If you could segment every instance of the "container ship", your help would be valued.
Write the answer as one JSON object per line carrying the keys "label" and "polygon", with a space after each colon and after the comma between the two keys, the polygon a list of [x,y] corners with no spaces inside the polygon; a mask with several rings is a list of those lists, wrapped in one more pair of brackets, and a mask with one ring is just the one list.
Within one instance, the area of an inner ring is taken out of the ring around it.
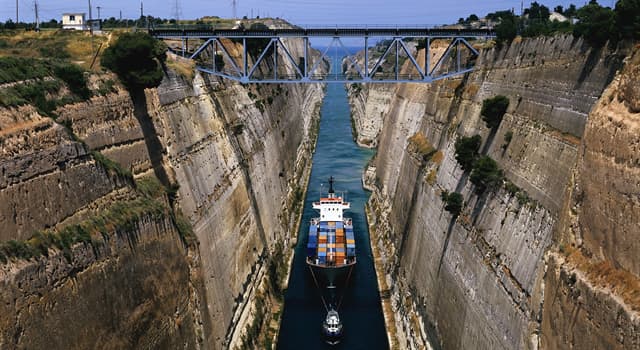
{"label": "container ship", "polygon": [[333,188],[334,180],[332,176],[329,180],[329,190],[326,198],[321,196],[319,201],[313,203],[313,208],[319,211],[320,216],[312,219],[310,223],[307,248],[307,263],[310,267],[313,274],[326,283],[328,287],[335,287],[345,281],[345,277],[349,275],[356,262],[355,243],[352,219],[343,217],[343,210],[350,210],[350,203],[345,201],[342,196],[337,196]]}

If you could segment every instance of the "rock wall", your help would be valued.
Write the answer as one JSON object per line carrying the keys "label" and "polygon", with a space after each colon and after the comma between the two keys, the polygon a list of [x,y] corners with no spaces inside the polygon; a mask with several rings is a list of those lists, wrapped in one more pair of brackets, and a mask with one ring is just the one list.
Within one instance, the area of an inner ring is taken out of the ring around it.
{"label": "rock wall", "polygon": [[[166,151],[167,164],[171,169],[180,188],[178,192],[181,208],[192,224],[199,242],[209,315],[214,321],[207,342],[217,348],[240,345],[245,324],[250,323],[252,318],[242,316],[252,308],[254,290],[262,281],[256,277],[262,275],[277,244],[288,247],[295,232],[294,224],[298,213],[294,209],[298,204],[293,201],[295,191],[304,190],[316,137],[320,103],[323,96],[322,85],[254,85],[244,86],[197,75],[192,88],[177,77],[165,80],[158,90],[148,95],[151,114]],[[296,47],[290,43],[289,47],[295,52],[302,52],[302,46]]]}
{"label": "rock wall", "polygon": [[[247,334],[257,326],[263,340],[274,334],[272,321],[278,298],[270,281],[280,282],[284,277],[273,275],[285,271],[300,210],[297,193],[304,193],[317,131],[323,89],[321,85],[241,85],[197,74],[190,80],[169,69],[161,85],[132,98],[109,73],[90,78],[95,96],[86,101],[59,107],[56,120],[40,115],[34,107],[0,108],[0,174],[0,297],[2,304],[0,326],[0,348],[40,348],[46,343],[51,348],[230,348],[259,346]],[[161,201],[164,214],[142,215],[134,208]],[[149,185],[148,178],[159,177],[166,192]],[[97,86],[106,81],[112,82],[110,91],[98,93]],[[293,52],[302,52],[301,42],[287,42]],[[280,69],[293,71],[288,62]],[[40,229],[46,234],[31,238]]]}
{"label": "rock wall", "polygon": [[351,84],[347,90],[350,107],[353,130],[357,144],[364,147],[377,147],[378,139],[383,123],[383,119],[388,110],[395,91],[396,86],[389,84],[380,85],[358,84]]}
{"label": "rock wall", "polygon": [[[621,65],[624,54],[592,49],[570,36],[523,40],[500,49],[484,49],[477,61],[475,71],[465,76],[428,85],[399,85],[387,114],[383,118],[377,156],[372,164],[376,176],[367,184],[375,189],[369,205],[373,242],[380,253],[378,268],[385,274],[396,332],[396,343],[401,348],[422,348],[430,342],[434,348],[457,349],[475,348],[490,349],[539,348],[545,289],[545,254],[552,244],[554,230],[559,220],[565,190],[578,156],[578,149],[590,111]],[[499,189],[479,193],[455,159],[455,141],[458,137],[477,135],[482,137],[481,153],[495,159],[508,181]],[[507,96],[511,103],[497,131],[488,129],[480,117],[482,101],[497,95]],[[445,191],[461,193],[464,199],[463,211],[456,219],[445,209],[441,194]],[[414,142],[422,138],[432,151],[420,154]]]}
{"label": "rock wall", "polygon": [[640,219],[637,214],[640,210],[640,164],[638,157],[640,114],[640,89],[637,82],[640,77],[640,50],[636,49],[636,53],[629,57],[622,72],[605,91],[590,115],[566,197],[560,222],[554,239],[559,243],[548,255],[549,265],[545,282],[545,295],[543,320],[543,346],[549,349],[578,348],[634,349],[640,347],[640,280],[638,235],[640,235]]}

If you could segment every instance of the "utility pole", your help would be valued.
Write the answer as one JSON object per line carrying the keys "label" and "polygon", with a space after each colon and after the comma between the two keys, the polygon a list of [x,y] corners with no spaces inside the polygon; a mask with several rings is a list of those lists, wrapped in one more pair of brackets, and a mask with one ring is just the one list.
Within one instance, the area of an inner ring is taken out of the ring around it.
{"label": "utility pole", "polygon": [[35,27],[36,32],[39,32],[40,30],[39,16],[38,9],[38,4],[37,0],[35,2],[34,0],[35,13],[35,17],[36,23]]}
{"label": "utility pole", "polygon": [[89,12],[89,20],[88,22],[90,30],[90,33],[93,34],[92,21],[92,11],[91,0],[88,0]]}
{"label": "utility pole", "polygon": [[101,6],[97,6],[98,16],[98,20],[99,22],[101,18],[100,14]]}
{"label": "utility pole", "polygon": [[237,18],[237,0],[232,0],[232,7],[233,17],[234,19]]}
{"label": "utility pole", "polygon": [[16,25],[19,21],[19,4],[18,0],[16,0]]}
{"label": "utility pole", "polygon": [[120,9],[119,14],[119,21],[122,21],[122,12]]}

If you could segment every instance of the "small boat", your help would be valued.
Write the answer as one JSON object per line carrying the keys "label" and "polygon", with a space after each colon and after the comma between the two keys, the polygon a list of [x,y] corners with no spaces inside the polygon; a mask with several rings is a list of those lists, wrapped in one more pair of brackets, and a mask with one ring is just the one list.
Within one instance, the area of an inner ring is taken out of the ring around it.
{"label": "small boat", "polygon": [[335,345],[339,343],[342,337],[343,327],[341,322],[339,316],[338,312],[332,309],[328,312],[322,327],[323,327],[323,333],[326,342],[330,345]]}

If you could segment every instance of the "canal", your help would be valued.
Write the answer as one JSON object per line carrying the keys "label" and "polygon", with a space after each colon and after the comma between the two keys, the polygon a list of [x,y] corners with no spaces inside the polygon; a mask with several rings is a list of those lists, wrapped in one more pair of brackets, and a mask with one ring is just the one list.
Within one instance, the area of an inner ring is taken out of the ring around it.
{"label": "canal", "polygon": [[[362,188],[361,176],[365,166],[373,154],[373,150],[361,148],[354,142],[351,131],[349,106],[344,85],[338,84],[328,84],[325,98],[321,110],[321,120],[317,146],[313,159],[312,171],[304,205],[304,209],[288,289],[285,295],[285,302],[277,349],[285,350],[292,349],[388,349],[388,343],[380,301],[364,208],[370,194]],[[337,291],[337,301],[344,295],[339,311],[344,328],[345,334],[340,344],[332,347],[324,343],[321,333],[321,326],[326,314],[320,295],[330,296],[327,290],[318,290],[305,262],[307,235],[310,219],[319,215],[312,207],[312,202],[318,200],[322,183],[326,194],[329,176],[334,176],[336,191],[346,191],[346,198],[351,204],[351,210],[344,213],[353,220],[356,243],[357,264],[347,286]],[[341,66],[337,61],[337,55],[333,55],[333,70]]]}

